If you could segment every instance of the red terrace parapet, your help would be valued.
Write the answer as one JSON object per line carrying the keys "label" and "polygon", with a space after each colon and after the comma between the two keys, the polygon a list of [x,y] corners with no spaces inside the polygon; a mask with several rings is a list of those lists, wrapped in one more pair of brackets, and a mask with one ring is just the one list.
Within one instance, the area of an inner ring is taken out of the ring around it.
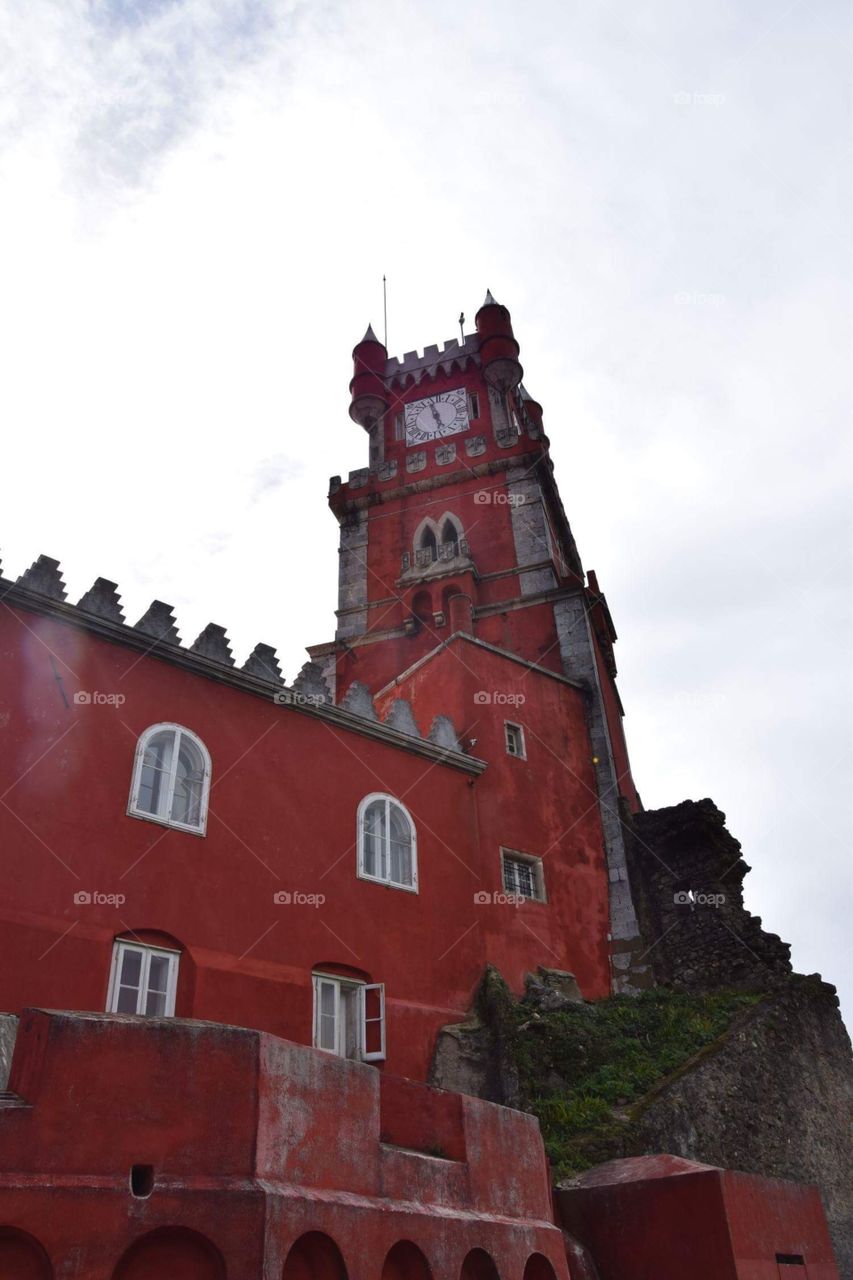
{"label": "red terrace parapet", "polygon": [[839,1280],[818,1187],[730,1171],[663,1154],[610,1161],[575,1177],[571,1186],[556,1189],[558,1214],[565,1228],[590,1251],[603,1280],[719,1280],[797,1280]]}
{"label": "red terrace parapet", "polygon": [[[285,1265],[291,1250],[310,1233],[322,1232],[342,1255],[345,1276],[376,1277],[390,1251],[406,1240],[422,1254],[434,1277],[477,1277],[482,1272],[464,1266],[472,1250],[482,1250],[502,1280],[570,1280],[561,1233],[553,1223],[545,1158],[537,1121],[526,1114],[387,1075],[367,1066],[247,1029],[186,1020],[26,1010],[21,1020],[9,1084],[14,1095],[0,1110],[0,1218],[5,1228],[27,1234],[45,1251],[57,1275],[124,1276],[115,1266],[129,1248],[162,1247],[167,1227],[177,1253],[154,1256],[165,1269],[127,1273],[256,1280],[263,1274],[297,1280]],[[177,1245],[217,1259],[218,1269],[189,1270]]]}

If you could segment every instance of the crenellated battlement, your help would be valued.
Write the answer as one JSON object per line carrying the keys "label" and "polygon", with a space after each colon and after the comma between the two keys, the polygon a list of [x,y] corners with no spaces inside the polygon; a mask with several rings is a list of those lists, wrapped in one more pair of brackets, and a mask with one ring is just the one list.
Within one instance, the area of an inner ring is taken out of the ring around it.
{"label": "crenellated battlement", "polygon": [[437,716],[426,733],[418,724],[409,702],[399,698],[381,719],[366,686],[354,686],[338,707],[322,666],[308,660],[289,686],[286,682],[274,646],[259,642],[241,666],[237,667],[225,626],[209,622],[190,645],[183,644],[172,605],[155,599],[135,623],[127,624],[117,584],[100,576],[75,604],[70,602],[59,561],[42,554],[14,582],[4,579],[0,561],[0,598],[10,607],[18,606],[60,617],[64,621],[130,645],[146,654],[193,670],[200,674],[270,697],[278,705],[346,723],[348,727],[393,741],[395,745],[441,759],[474,773],[482,772],[486,764],[463,754],[456,731],[448,716]]}
{"label": "crenellated battlement", "polygon": [[415,385],[425,377],[433,377],[443,374],[449,376],[455,369],[464,370],[471,363],[480,365],[480,341],[478,333],[465,335],[463,343],[455,338],[446,340],[440,350],[437,344],[426,346],[422,355],[416,351],[406,352],[402,358],[392,357],[386,361],[384,377],[390,386],[396,381],[413,377]]}

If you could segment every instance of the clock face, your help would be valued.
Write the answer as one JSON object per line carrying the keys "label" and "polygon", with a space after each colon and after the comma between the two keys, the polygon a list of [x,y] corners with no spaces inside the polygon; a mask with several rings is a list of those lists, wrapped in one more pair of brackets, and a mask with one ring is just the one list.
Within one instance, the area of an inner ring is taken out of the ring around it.
{"label": "clock face", "polygon": [[463,387],[418,400],[405,406],[406,444],[411,445],[419,444],[465,431],[469,425],[467,394]]}

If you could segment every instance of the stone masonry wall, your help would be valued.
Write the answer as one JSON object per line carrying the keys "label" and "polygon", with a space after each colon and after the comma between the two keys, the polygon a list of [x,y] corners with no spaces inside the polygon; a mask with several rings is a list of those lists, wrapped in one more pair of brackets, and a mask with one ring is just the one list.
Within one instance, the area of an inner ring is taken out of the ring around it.
{"label": "stone masonry wall", "polygon": [[725,815],[708,799],[625,817],[628,863],[633,893],[650,964],[658,983],[670,984],[686,990],[712,990],[720,987],[764,990],[791,974],[790,947],[775,934],[763,932],[760,919],[746,909],[743,902],[743,879],[750,869],[741,856],[741,845],[725,828]]}
{"label": "stone masonry wall", "polygon": [[616,769],[607,728],[602,695],[585,601],[581,593],[558,600],[553,607],[564,672],[568,676],[583,680],[589,692],[588,717],[591,747],[596,761],[595,770],[608,870],[613,988],[614,993],[632,993],[648,984],[648,967],[641,954],[645,948],[633,901],[626,854],[623,816],[621,810]]}
{"label": "stone masonry wall", "polygon": [[790,947],[743,906],[743,881],[750,868],[741,856],[741,846],[726,828],[724,815],[708,798],[625,817],[628,862],[634,898],[656,983],[694,992],[735,989],[765,992],[765,999],[734,1027],[714,1053],[704,1055],[651,1096],[640,1120],[640,1151],[665,1151],[699,1161],[766,1175],[817,1183],[822,1191],[842,1277],[853,1279],[853,1055],[834,989],[817,975],[806,978],[791,973]]}
{"label": "stone masonry wall", "polygon": [[638,1153],[666,1152],[701,1162],[774,1177],[817,1183],[821,1191],[841,1277],[853,1278],[853,1058],[833,987],[815,978],[792,977],[739,1020],[713,1053],[702,1054],[685,1070],[648,1096],[637,1119]]}

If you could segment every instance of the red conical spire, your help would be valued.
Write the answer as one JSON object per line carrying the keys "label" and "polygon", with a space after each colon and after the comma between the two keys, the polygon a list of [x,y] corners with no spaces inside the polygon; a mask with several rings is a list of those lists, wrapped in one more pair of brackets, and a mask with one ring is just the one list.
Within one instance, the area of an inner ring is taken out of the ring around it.
{"label": "red conical spire", "polygon": [[510,314],[507,308],[496,302],[490,290],[486,290],[486,299],[474,318],[480,341],[480,350],[484,375],[487,381],[504,393],[518,385],[523,375],[523,370],[518,358],[519,346],[514,338]]}
{"label": "red conical spire", "polygon": [[350,416],[367,430],[371,429],[387,409],[388,401],[384,378],[387,353],[385,346],[378,340],[372,328],[372,324],[368,324],[364,337],[353,349],[354,374],[349,386],[351,394]]}

